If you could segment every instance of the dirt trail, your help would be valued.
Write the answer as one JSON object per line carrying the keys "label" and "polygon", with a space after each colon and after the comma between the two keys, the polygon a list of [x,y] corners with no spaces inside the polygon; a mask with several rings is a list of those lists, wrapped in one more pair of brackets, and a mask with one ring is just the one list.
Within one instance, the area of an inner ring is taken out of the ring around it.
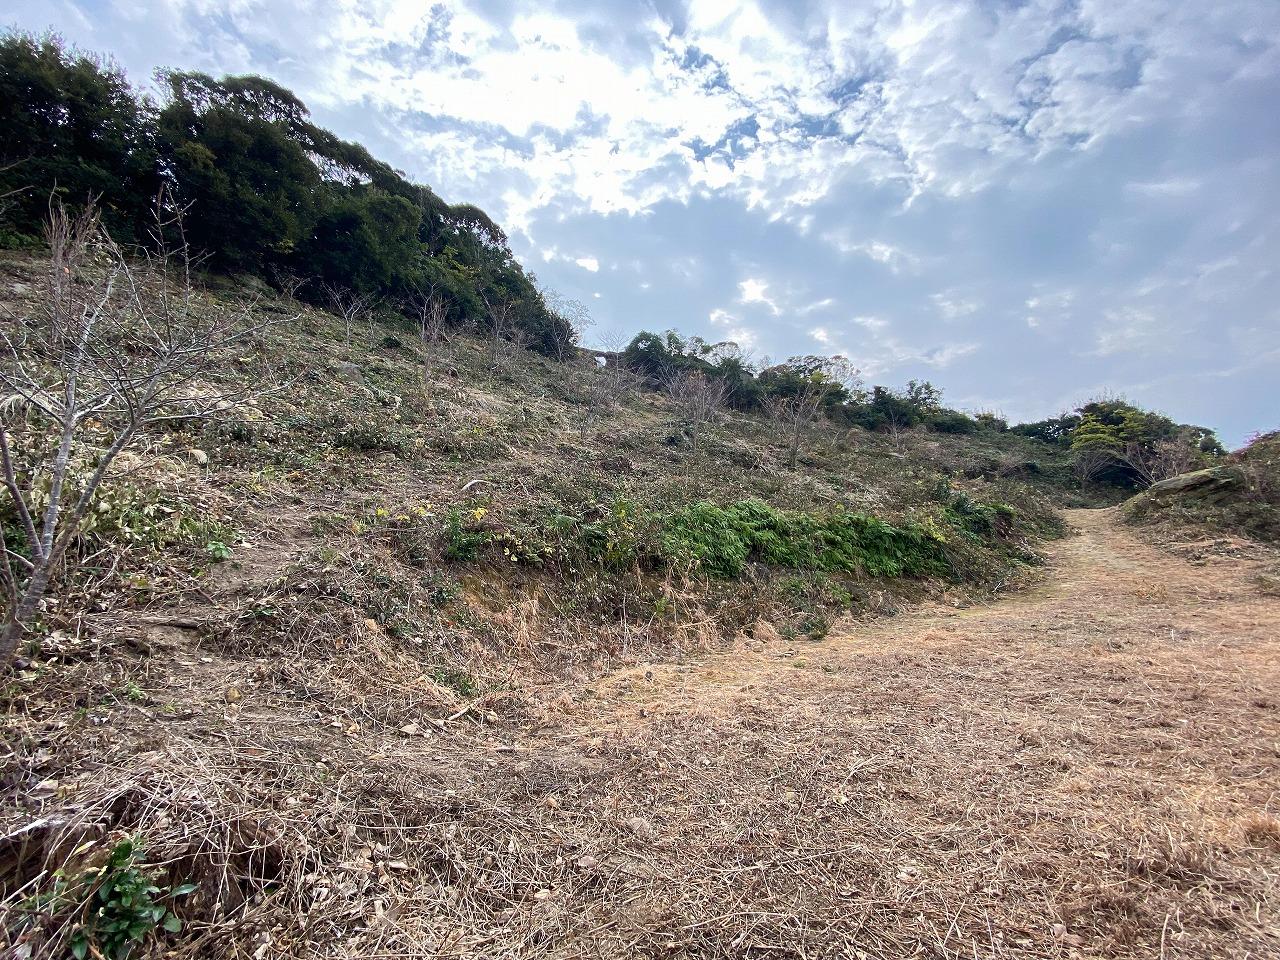
{"label": "dirt trail", "polygon": [[473,786],[518,805],[513,845],[536,850],[555,836],[569,868],[546,875],[533,911],[517,911],[507,935],[487,945],[535,955],[826,956],[1021,956],[1280,957],[1276,862],[1280,854],[1280,599],[1261,594],[1251,561],[1216,557],[1199,566],[1139,539],[1109,511],[1073,511],[1068,516],[1077,533],[1053,546],[1044,585],[986,607],[927,610],[849,630],[824,642],[758,644],[697,663],[624,671],[593,685],[588,696],[558,707],[515,745],[518,758]]}

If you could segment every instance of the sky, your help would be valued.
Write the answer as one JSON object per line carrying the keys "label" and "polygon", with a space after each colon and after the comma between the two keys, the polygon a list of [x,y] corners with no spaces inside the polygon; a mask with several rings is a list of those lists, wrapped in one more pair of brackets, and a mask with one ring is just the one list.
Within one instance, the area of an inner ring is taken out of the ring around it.
{"label": "sky", "polygon": [[654,0],[545,0],[535,3],[387,0],[18,0],[7,5],[7,26],[58,33],[78,47],[112,55],[135,84],[146,86],[158,67],[269,75],[300,95],[317,120],[455,202],[476,202],[507,228],[516,256],[546,285],[587,305],[595,322],[587,341],[604,345],[643,329],[668,329],[739,343],[761,361],[814,353],[847,355],[867,381],[896,387],[915,377],[942,386],[947,404],[1024,421],[1049,416],[1105,392],[1217,430],[1231,447],[1280,420],[1280,0],[760,0],[750,3]]}

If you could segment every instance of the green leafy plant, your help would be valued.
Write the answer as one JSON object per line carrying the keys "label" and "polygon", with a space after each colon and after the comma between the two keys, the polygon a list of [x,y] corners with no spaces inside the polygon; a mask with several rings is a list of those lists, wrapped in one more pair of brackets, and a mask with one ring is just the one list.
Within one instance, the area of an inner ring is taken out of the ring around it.
{"label": "green leafy plant", "polygon": [[159,931],[175,933],[181,930],[182,923],[172,910],[172,902],[195,891],[196,884],[182,884],[169,889],[162,886],[142,868],[143,848],[135,837],[124,837],[113,846],[102,864],[88,869],[71,879],[60,870],[55,874],[53,890],[28,900],[26,907],[28,917],[41,914],[52,917],[65,912],[73,913],[68,944],[71,955],[77,960],[85,960],[88,956],[125,960]]}
{"label": "green leafy plant", "polygon": [[438,667],[432,671],[430,675],[433,681],[454,691],[463,697],[471,697],[477,695],[480,691],[480,686],[476,679],[467,672],[443,667]]}
{"label": "green leafy plant", "polygon": [[723,507],[708,503],[697,503],[669,517],[664,526],[663,549],[669,560],[723,579],[740,577],[749,559],[775,566],[848,573],[860,572],[876,577],[943,575],[949,569],[940,538],[929,527],[916,523],[894,525],[865,514],[840,510],[826,515],[777,510],[758,500],[744,500]]}
{"label": "green leafy plant", "polygon": [[461,562],[475,561],[482,547],[491,541],[490,534],[477,526],[484,514],[481,509],[473,510],[466,514],[456,508],[447,514],[444,531],[443,555],[446,560]]}
{"label": "green leafy plant", "polygon": [[233,551],[228,545],[221,541],[217,540],[213,540],[206,545],[205,551],[208,556],[215,561],[220,562],[228,560],[232,557]]}

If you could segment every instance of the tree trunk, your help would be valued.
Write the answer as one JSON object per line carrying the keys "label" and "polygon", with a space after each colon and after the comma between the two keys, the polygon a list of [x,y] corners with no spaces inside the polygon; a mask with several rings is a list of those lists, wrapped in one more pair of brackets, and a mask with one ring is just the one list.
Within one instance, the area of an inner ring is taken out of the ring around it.
{"label": "tree trunk", "polygon": [[9,619],[0,629],[0,670],[8,669],[12,664],[18,645],[26,631],[26,623],[36,611],[47,588],[50,576],[50,568],[47,564],[36,568],[16,608],[11,611]]}

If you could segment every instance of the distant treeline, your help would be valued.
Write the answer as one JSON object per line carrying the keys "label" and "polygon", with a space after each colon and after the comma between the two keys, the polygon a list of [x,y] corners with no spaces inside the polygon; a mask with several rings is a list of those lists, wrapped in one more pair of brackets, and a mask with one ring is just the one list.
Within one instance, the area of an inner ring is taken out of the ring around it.
{"label": "distant treeline", "polygon": [[51,194],[75,206],[98,197],[108,229],[120,242],[147,243],[157,197],[165,190],[175,206],[186,210],[184,228],[189,247],[205,255],[210,270],[253,273],[273,282],[286,275],[309,280],[299,295],[320,301],[327,287],[397,302],[429,290],[447,301],[452,323],[486,325],[489,304],[511,304],[511,335],[530,348],[549,355],[561,354],[574,335],[571,324],[551,310],[512,254],[504,231],[483,211],[469,204],[448,204],[427,187],[413,183],[360,145],[342,140],[311,122],[307,108],[293,93],[256,75],[216,79],[200,73],[169,71],[158,75],[164,92],[160,104],[133,88],[118,68],[98,58],[67,48],[57,38],[14,34],[0,37],[0,188],[7,209],[0,225],[0,245],[38,245]]}
{"label": "distant treeline", "polygon": [[895,433],[920,428],[939,433],[970,434],[985,430],[1019,435],[1071,453],[1088,471],[1087,479],[1143,487],[1171,468],[1192,469],[1226,452],[1211,429],[1182,423],[1116,398],[1097,398],[1047,420],[1012,425],[994,412],[967,413],[943,406],[941,390],[928,381],[910,381],[901,391],[879,385],[866,387],[843,357],[797,356],[758,371],[733,343],[715,343],[669,330],[661,333],[642,331],[633,338],[619,358],[627,368],[657,385],[677,375],[692,373],[723,382],[725,402],[743,412],[770,408],[777,400],[808,393],[816,399],[816,411],[838,425]]}

